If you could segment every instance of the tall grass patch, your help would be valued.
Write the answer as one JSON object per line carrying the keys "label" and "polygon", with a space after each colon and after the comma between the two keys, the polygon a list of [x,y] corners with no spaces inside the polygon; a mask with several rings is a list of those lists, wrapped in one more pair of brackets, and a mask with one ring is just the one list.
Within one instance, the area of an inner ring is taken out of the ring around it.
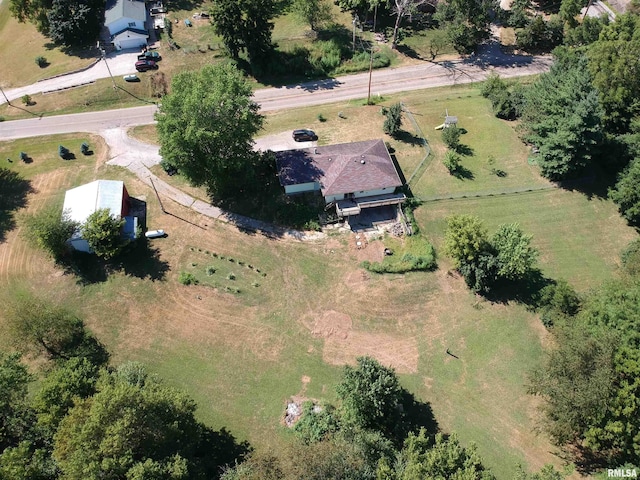
{"label": "tall grass patch", "polygon": [[412,271],[429,271],[433,270],[437,267],[435,249],[422,235],[414,235],[402,239],[395,237],[388,237],[384,239],[385,251],[389,252],[382,262],[375,262],[363,261],[362,266],[369,271],[376,273],[404,273]]}

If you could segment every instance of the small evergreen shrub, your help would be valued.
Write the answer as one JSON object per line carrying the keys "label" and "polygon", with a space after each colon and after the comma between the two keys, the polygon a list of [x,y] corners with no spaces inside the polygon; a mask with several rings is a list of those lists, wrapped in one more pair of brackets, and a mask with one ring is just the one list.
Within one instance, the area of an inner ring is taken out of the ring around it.
{"label": "small evergreen shrub", "polygon": [[179,282],[183,285],[196,285],[199,283],[197,279],[193,274],[186,272],[181,272],[179,276]]}

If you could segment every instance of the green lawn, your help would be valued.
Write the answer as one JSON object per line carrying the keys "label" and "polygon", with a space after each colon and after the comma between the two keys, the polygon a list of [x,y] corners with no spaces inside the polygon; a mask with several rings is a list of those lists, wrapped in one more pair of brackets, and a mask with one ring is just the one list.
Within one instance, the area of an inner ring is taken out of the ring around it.
{"label": "green lawn", "polygon": [[619,267],[619,256],[624,247],[638,235],[621,219],[613,202],[596,197],[590,199],[581,193],[557,189],[546,191],[472,199],[463,199],[451,201],[429,202],[420,207],[414,214],[438,250],[442,243],[446,216],[461,213],[477,215],[484,221],[490,232],[494,231],[499,224],[516,222],[520,224],[524,231],[533,235],[533,244],[541,253],[539,263],[545,275],[555,279],[565,279],[582,291],[612,277]]}
{"label": "green lawn", "polygon": [[[8,88],[31,84],[39,80],[85,67],[94,61],[97,57],[82,51],[77,54],[67,54],[59,48],[54,46],[29,23],[20,23],[11,16],[9,9],[9,0],[0,4],[0,65],[2,65],[2,76],[0,86],[4,88]],[[35,62],[35,57],[44,56],[49,64],[44,68],[40,68]]]}
{"label": "green lawn", "polygon": [[[280,423],[287,400],[292,394],[335,401],[335,388],[342,364],[366,353],[397,367],[403,385],[423,401],[429,403],[443,432],[457,431],[464,444],[476,443],[482,457],[500,479],[512,478],[517,462],[535,470],[550,462],[561,465],[546,437],[537,432],[537,400],[526,394],[526,373],[539,362],[548,337],[537,316],[519,303],[491,303],[471,294],[452,268],[450,260],[440,254],[438,271],[374,276],[358,266],[384,245],[374,240],[364,250],[356,250],[349,235],[331,235],[320,241],[302,242],[247,233],[200,216],[170,201],[165,206],[170,214],[162,214],[152,191],[125,170],[103,167],[100,154],[84,159],[71,180],[56,156],[58,144],[64,142],[78,155],[81,136],[0,143],[0,155],[13,156],[22,150],[34,155],[33,165],[13,164],[28,177],[40,181],[29,205],[40,205],[60,198],[66,188],[82,179],[123,178],[131,195],[147,200],[149,223],[168,232],[168,237],[149,242],[167,269],[164,277],[153,280],[138,272],[117,271],[104,280],[82,287],[11,232],[0,246],[0,286],[22,280],[74,307],[113,354],[114,365],[128,358],[143,361],[170,384],[183,388],[198,402],[200,418],[216,428],[227,427],[238,439],[248,439],[254,447],[276,452],[291,435]],[[414,212],[422,233],[441,251],[446,216],[456,213],[472,213],[483,219],[491,232],[501,223],[519,222],[541,253],[539,263],[545,276],[566,279],[582,292],[617,273],[618,253],[637,234],[621,220],[614,205],[608,200],[556,188],[529,193],[426,202]],[[475,153],[463,161],[475,177],[464,181],[451,178],[434,157],[413,190],[425,197],[443,192],[480,192],[511,188],[548,185],[526,161],[526,150],[519,144],[512,125],[489,116],[488,102],[478,96],[476,87],[467,86],[403,94],[384,99],[385,105],[401,100],[410,108],[437,155],[442,143],[433,127],[447,108],[467,131],[462,140]],[[407,177],[422,158],[422,149],[406,136],[402,142],[382,136],[380,106],[363,106],[356,101],[269,114],[264,134],[280,132],[302,125],[315,128],[322,144],[381,137],[389,140]],[[502,179],[483,169],[489,155],[509,174]],[[180,286],[178,276],[183,270],[199,277],[202,285]],[[154,137],[148,128],[137,130],[141,136]],[[239,286],[239,293],[223,289],[230,284]],[[321,123],[316,117],[321,112],[327,120]],[[217,271],[207,276],[209,265]]]}
{"label": "green lawn", "polygon": [[[62,170],[80,170],[92,168],[98,158],[103,158],[106,153],[106,146],[102,137],[88,134],[83,135],[73,134],[65,134],[0,142],[0,166],[17,171],[23,178],[32,179],[38,175],[50,173]],[[69,160],[63,160],[58,155],[58,145],[62,145],[69,149],[71,153],[75,155],[75,159]],[[80,154],[80,147],[83,142],[88,143],[93,153],[87,156]],[[20,152],[25,152],[30,159],[25,163],[20,160]]]}

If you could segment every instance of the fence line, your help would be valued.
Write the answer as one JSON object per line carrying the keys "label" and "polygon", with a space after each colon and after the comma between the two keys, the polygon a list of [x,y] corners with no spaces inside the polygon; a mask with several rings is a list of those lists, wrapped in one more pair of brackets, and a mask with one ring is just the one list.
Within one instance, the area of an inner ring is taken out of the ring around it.
{"label": "fence line", "polygon": [[482,198],[495,197],[510,195],[516,195],[528,193],[537,193],[561,188],[561,185],[554,184],[548,185],[524,187],[517,187],[493,191],[469,192],[462,192],[454,194],[447,194],[431,196],[422,198],[420,197],[415,197],[421,202],[427,203],[441,201]]}
{"label": "fence line", "polygon": [[431,160],[430,156],[431,152],[428,142],[417,122],[411,112],[405,108],[405,106],[401,101],[402,109],[406,116],[411,122],[420,139],[425,150],[425,156],[414,170],[407,181],[407,185],[411,186],[411,183],[416,177],[418,173],[422,168],[424,166],[426,170],[428,164],[427,160]]}

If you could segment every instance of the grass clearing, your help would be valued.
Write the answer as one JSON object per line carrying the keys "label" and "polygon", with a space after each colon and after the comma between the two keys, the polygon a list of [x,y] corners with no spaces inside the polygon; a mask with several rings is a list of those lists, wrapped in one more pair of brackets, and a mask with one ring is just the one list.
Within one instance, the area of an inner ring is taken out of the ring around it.
{"label": "grass clearing", "polygon": [[145,73],[138,74],[142,81],[138,83],[127,83],[121,78],[115,78],[116,84],[124,88],[130,93],[113,88],[112,79],[101,79],[91,84],[77,87],[66,91],[43,94],[36,94],[32,96],[33,106],[16,108],[5,104],[0,106],[0,116],[8,120],[31,118],[35,115],[57,115],[97,111],[110,109],[134,107],[154,103],[157,99],[152,97],[149,75]]}
{"label": "grass clearing", "polygon": [[545,275],[555,279],[565,279],[578,289],[584,291],[611,277],[620,268],[619,256],[624,247],[638,235],[620,218],[615,205],[611,201],[595,197],[590,199],[581,193],[557,189],[546,191],[472,199],[463,199],[451,201],[429,202],[415,210],[416,218],[438,250],[442,243],[446,217],[455,214],[470,214],[479,216],[492,233],[499,224],[518,222],[526,233],[533,235],[533,244],[541,252],[539,263]]}
{"label": "grass clearing", "polygon": [[[2,167],[17,171],[22,176],[27,179],[34,179],[40,175],[65,171],[93,169],[96,162],[104,162],[106,155],[106,145],[101,136],[88,134],[81,135],[75,134],[65,134],[52,136],[38,137],[0,142],[0,163]],[[64,160],[58,156],[58,145],[65,145],[74,155],[76,159]],[[80,151],[81,143],[88,143],[93,153],[89,155],[82,155]],[[20,152],[25,152],[30,159],[26,162],[22,162],[19,156]]]}
{"label": "grass clearing", "polygon": [[[39,80],[85,67],[95,61],[96,57],[90,54],[83,53],[67,55],[60,48],[52,45],[50,41],[36,30],[35,26],[27,22],[21,23],[11,16],[9,9],[9,0],[0,4],[0,65],[3,65],[2,74],[2,88],[8,88],[31,84]],[[41,68],[36,64],[35,59],[40,56],[45,57],[48,63],[47,67]]]}
{"label": "grass clearing", "polygon": [[[331,235],[320,241],[304,242],[240,232],[234,227],[214,221],[172,202],[164,206],[172,215],[162,214],[151,189],[126,171],[101,165],[99,152],[79,169],[58,169],[57,138],[44,148],[51,166],[33,174],[36,191],[30,195],[29,209],[61,198],[65,189],[95,178],[123,178],[131,195],[148,200],[148,225],[166,230],[168,237],[149,241],[167,267],[166,277],[156,280],[120,271],[82,288],[19,238],[20,224],[0,246],[0,287],[23,281],[38,291],[46,291],[77,311],[113,354],[114,364],[129,359],[142,361],[171,384],[185,389],[199,404],[198,416],[214,428],[226,427],[237,437],[274,453],[292,437],[281,421],[287,399],[294,394],[333,401],[341,365],[367,353],[398,370],[403,385],[431,406],[442,430],[458,432],[464,444],[476,443],[481,456],[499,478],[513,478],[517,462],[537,471],[546,463],[562,464],[546,437],[537,432],[537,400],[526,394],[526,373],[539,361],[548,336],[536,315],[517,303],[490,303],[470,293],[447,258],[439,258],[437,272],[413,272],[402,275],[374,275],[359,267],[364,259],[372,259],[396,240],[374,241],[358,251],[347,236]],[[438,250],[442,245],[446,216],[456,213],[477,214],[492,232],[500,223],[519,222],[541,253],[540,264],[546,276],[566,279],[582,292],[617,273],[618,253],[637,234],[623,223],[611,201],[570,191],[554,189],[531,193],[424,203],[414,213],[422,232]],[[432,129],[446,109],[460,118],[460,125],[469,131],[461,139],[474,153],[462,161],[474,174],[474,180],[452,179],[433,158],[413,190],[424,196],[445,192],[497,190],[508,180],[511,186],[545,185],[520,148],[511,124],[493,118],[475,86],[466,86],[389,96],[385,105],[402,99],[414,114],[434,150],[438,150],[439,132]],[[316,129],[322,144],[382,137],[380,107],[346,103],[268,114],[265,135],[304,126]],[[390,140],[406,176],[421,158],[422,148],[408,141]],[[483,169],[489,154],[509,175],[501,179]],[[182,286],[177,279],[183,270],[199,278],[200,285]],[[10,152],[29,151],[26,143],[0,143]],[[153,127],[136,128],[137,135],[153,138]],[[223,291],[227,284],[239,285],[240,294]],[[411,240],[392,248],[409,248]],[[257,267],[268,276],[258,278]],[[327,122],[316,119],[321,112]]]}

